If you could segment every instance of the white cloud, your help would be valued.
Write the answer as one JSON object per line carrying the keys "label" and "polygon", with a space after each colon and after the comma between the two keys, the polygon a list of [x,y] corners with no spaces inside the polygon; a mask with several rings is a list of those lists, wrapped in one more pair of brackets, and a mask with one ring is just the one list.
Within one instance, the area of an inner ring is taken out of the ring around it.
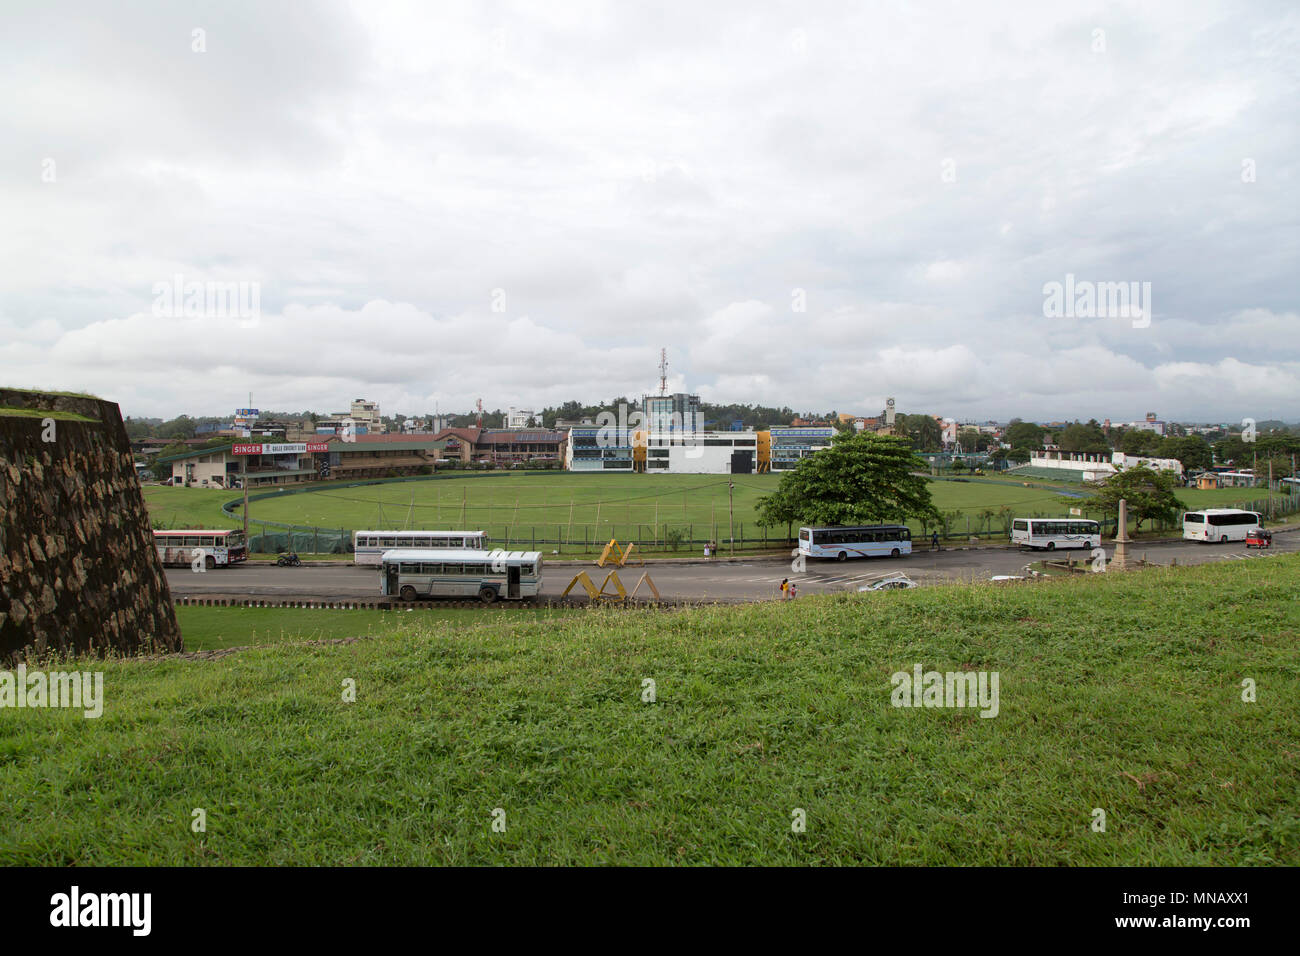
{"label": "white cloud", "polygon": [[[532,404],[638,395],[657,386],[659,348],[668,347],[674,381],[713,399],[874,413],[887,393],[905,410],[978,417],[1134,417],[1152,408],[1171,418],[1296,417],[1297,305],[1297,137],[1290,66],[1298,52],[1297,15],[1284,3],[1160,2],[1122,10],[1098,1],[1066,10],[1045,4],[761,7],[735,2],[659,5],[371,2],[344,4],[134,4],[118,9],[54,1],[6,17],[0,159],[6,228],[0,238],[0,380],[98,391],[132,414],[225,413],[253,396],[265,408],[337,410],[362,394],[394,413]],[[1152,281],[1157,313],[1152,326],[1043,319],[1041,286],[1068,273],[1096,281]],[[260,282],[263,314],[258,328],[151,316],[151,287],[179,273],[190,279]],[[190,30],[202,20],[208,52],[191,52]],[[1256,160],[1257,181],[1240,180],[1246,157]],[[1091,49],[1096,27],[1106,29],[1106,51]],[[491,311],[495,289],[505,290],[505,312]],[[45,159],[56,161],[55,181],[41,179]]]}

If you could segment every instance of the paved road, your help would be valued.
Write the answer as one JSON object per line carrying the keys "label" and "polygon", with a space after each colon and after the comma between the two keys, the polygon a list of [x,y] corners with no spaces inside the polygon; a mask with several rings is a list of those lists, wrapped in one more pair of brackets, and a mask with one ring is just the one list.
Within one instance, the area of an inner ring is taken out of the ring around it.
{"label": "paved road", "polygon": [[[805,574],[792,573],[789,562],[767,559],[709,564],[651,564],[648,569],[663,598],[739,601],[775,598],[783,576],[797,581],[802,595],[855,589],[865,583],[902,571],[920,585],[946,580],[983,581],[996,574],[1016,574],[1044,554],[1001,549],[921,551],[902,559],[880,558],[843,562],[809,560]],[[377,568],[323,567],[280,568],[273,565],[248,565],[197,573],[184,569],[168,569],[167,575],[173,596],[215,594],[286,599],[375,599],[379,597]],[[1194,564],[1230,560],[1252,560],[1300,550],[1300,533],[1276,534],[1271,552],[1263,552],[1237,544],[1218,545],[1187,542],[1141,545],[1130,550],[1132,560],[1145,556],[1151,564]],[[590,565],[584,567],[552,565],[545,569],[543,593],[558,596],[577,572],[585,569],[598,586],[605,572]],[[645,568],[628,568],[619,573],[629,591]],[[1113,557],[1113,546],[1107,545],[1107,557]]]}

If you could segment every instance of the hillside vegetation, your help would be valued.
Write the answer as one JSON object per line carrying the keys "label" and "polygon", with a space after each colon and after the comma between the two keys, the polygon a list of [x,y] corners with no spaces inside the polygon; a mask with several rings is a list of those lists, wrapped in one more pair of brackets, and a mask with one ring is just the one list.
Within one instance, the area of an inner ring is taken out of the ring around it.
{"label": "hillside vegetation", "polygon": [[[1300,750],[1300,558],[1281,556],[1186,569],[1159,569],[1011,586],[959,586],[668,612],[599,609],[564,617],[467,627],[449,620],[341,645],[272,645],[211,660],[128,660],[103,663],[105,713],[96,721],[68,711],[0,709],[0,863],[34,865],[155,864],[1145,864],[1247,865],[1300,863],[1296,773]],[[892,707],[890,674],[922,668],[999,672],[1000,713]],[[206,833],[191,832],[195,808],[206,810]],[[1106,812],[1106,832],[1091,831],[1095,807]],[[1257,685],[1257,703],[1241,700],[1246,677]],[[344,679],[355,680],[356,702],[342,700]],[[791,831],[796,809],[806,813],[806,832]],[[646,679],[655,681],[656,701],[643,701]]]}

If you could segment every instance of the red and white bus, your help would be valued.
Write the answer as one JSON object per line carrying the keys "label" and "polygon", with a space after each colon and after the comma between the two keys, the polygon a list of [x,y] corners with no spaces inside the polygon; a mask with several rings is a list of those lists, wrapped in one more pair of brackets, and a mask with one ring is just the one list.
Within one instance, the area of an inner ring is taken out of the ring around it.
{"label": "red and white bus", "polygon": [[247,560],[246,540],[242,531],[236,530],[202,529],[156,530],[152,533],[159,557],[164,565],[193,564],[196,557],[201,557],[207,569],[229,566]]}

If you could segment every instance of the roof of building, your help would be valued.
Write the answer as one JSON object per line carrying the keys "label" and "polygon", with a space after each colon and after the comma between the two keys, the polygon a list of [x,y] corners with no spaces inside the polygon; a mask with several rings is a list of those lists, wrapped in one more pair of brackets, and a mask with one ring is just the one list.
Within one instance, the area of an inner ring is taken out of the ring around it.
{"label": "roof of building", "polygon": [[483,431],[478,440],[478,444],[525,443],[557,443],[562,442],[567,438],[563,432],[535,429],[513,430],[503,430],[493,429]]}
{"label": "roof of building", "polygon": [[467,442],[472,445],[478,442],[482,429],[476,425],[467,427],[451,427],[443,429],[434,435],[434,440],[444,440],[448,438],[455,438]]}

